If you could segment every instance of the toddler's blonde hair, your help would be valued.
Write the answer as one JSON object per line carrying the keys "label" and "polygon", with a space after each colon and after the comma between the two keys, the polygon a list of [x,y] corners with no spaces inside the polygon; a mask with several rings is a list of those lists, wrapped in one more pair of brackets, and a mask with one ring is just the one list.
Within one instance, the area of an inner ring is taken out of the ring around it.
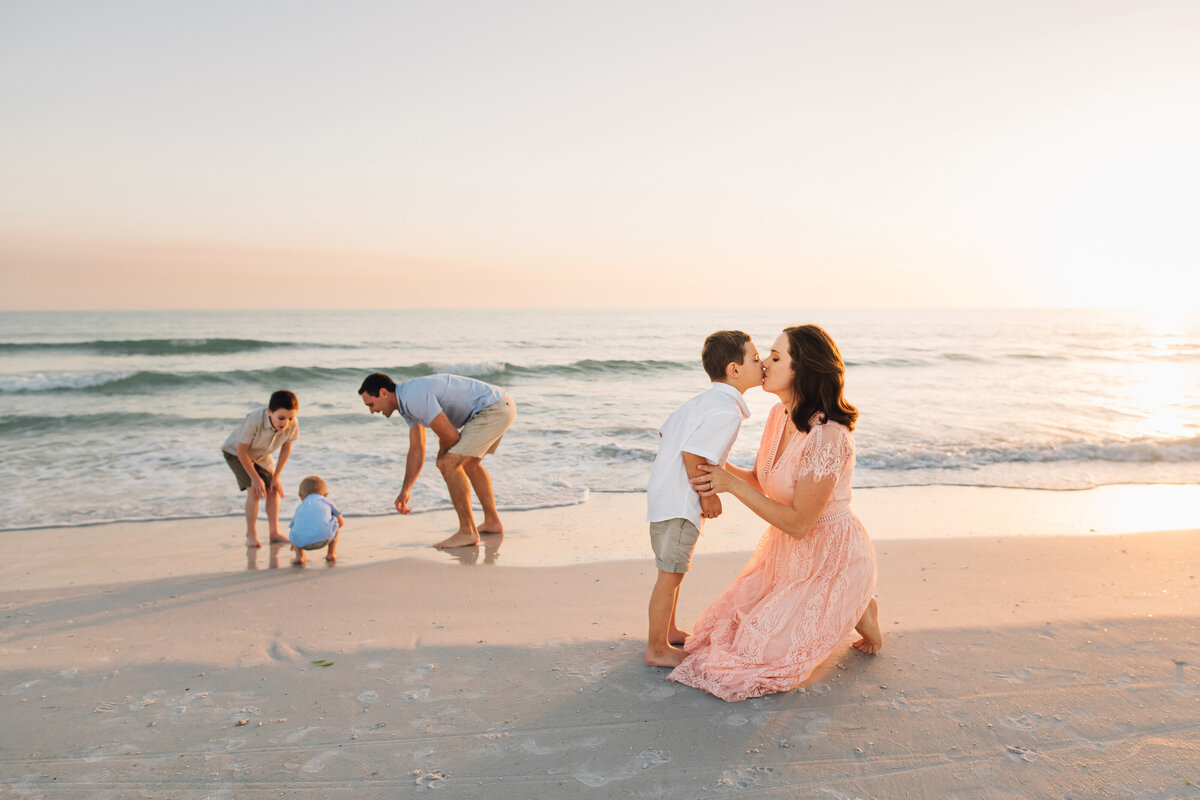
{"label": "toddler's blonde hair", "polygon": [[304,478],[301,482],[299,488],[299,494],[302,499],[311,494],[319,494],[323,496],[327,494],[327,486],[321,477],[315,475],[311,475]]}

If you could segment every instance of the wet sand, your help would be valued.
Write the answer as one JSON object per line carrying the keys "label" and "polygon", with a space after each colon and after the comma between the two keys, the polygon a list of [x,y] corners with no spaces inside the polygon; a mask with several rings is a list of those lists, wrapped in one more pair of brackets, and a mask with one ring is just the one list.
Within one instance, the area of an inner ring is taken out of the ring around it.
{"label": "wet sand", "polygon": [[[448,521],[437,514],[348,521],[337,567],[290,568],[286,548],[246,554],[237,520],[204,520],[1,533],[8,559],[0,569],[0,715],[0,793],[21,798],[399,797],[435,789],[440,797],[744,797],[1200,798],[1200,530],[1084,535],[1107,501],[1105,494],[1061,493],[1067,504],[1046,523],[1066,530],[989,532],[1014,520],[990,515],[986,491],[888,490],[890,505],[861,492],[855,502],[876,539],[884,651],[870,658],[842,643],[802,691],[732,704],[663,680],[665,671],[642,665],[645,606],[654,573],[649,557],[610,561],[604,555],[641,540],[641,495],[598,495],[582,507],[510,514],[504,539],[466,553],[444,554],[427,547]],[[692,620],[743,564],[761,526],[732,512],[709,527],[680,600],[680,620]],[[915,539],[898,535],[922,520],[910,507],[917,501],[938,505],[942,528],[958,523],[971,537]],[[1012,507],[1013,495],[996,496],[995,509]]]}

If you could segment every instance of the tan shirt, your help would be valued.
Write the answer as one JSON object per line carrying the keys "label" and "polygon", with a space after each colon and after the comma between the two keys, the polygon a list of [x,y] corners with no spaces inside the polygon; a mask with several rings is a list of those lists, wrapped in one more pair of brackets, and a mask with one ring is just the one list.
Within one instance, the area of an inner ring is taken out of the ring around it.
{"label": "tan shirt", "polygon": [[265,407],[249,414],[240,426],[227,438],[222,446],[223,451],[236,456],[239,444],[248,444],[250,460],[272,473],[274,469],[274,462],[270,454],[279,449],[284,443],[295,441],[298,437],[298,420],[294,419],[281,431],[275,431],[271,423],[269,410]]}

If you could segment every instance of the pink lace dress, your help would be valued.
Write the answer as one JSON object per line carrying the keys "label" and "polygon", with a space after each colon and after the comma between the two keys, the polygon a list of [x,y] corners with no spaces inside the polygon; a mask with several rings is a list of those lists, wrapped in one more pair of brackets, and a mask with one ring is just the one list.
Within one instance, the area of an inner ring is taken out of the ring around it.
{"label": "pink lace dress", "polygon": [[867,608],[874,589],[876,570],[874,549],[861,522],[849,511],[855,447],[849,429],[838,423],[815,424],[807,434],[797,430],[781,453],[778,448],[788,418],[782,405],[776,405],[767,420],[755,466],[756,475],[768,498],[791,505],[797,481],[837,476],[834,492],[813,529],[800,540],[770,526],[760,541],[753,556],[733,583],[704,611],[685,646],[688,656],[667,678],[703,690],[729,702],[797,688],[851,631]]}

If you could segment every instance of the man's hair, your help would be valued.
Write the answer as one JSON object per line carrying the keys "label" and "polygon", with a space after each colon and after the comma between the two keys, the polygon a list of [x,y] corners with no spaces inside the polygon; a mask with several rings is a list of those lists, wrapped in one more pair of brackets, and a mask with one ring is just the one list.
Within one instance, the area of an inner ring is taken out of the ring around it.
{"label": "man's hair", "polygon": [[321,477],[315,475],[311,475],[304,478],[300,483],[298,493],[302,499],[307,496],[313,494],[325,495],[327,492],[327,486]]}
{"label": "man's hair", "polygon": [[378,397],[381,389],[386,389],[391,393],[395,394],[396,384],[390,377],[383,373],[377,372],[367,376],[362,383],[358,391],[359,395],[365,393],[373,397]]}
{"label": "man's hair", "polygon": [[299,406],[298,398],[293,392],[286,390],[278,390],[271,394],[268,405],[268,411],[274,411],[280,409],[298,410]]}
{"label": "man's hair", "polygon": [[745,357],[744,346],[750,339],[749,334],[736,330],[722,330],[709,335],[705,340],[702,350],[702,364],[709,378],[715,381],[726,379],[726,366],[731,362],[742,364]]}

